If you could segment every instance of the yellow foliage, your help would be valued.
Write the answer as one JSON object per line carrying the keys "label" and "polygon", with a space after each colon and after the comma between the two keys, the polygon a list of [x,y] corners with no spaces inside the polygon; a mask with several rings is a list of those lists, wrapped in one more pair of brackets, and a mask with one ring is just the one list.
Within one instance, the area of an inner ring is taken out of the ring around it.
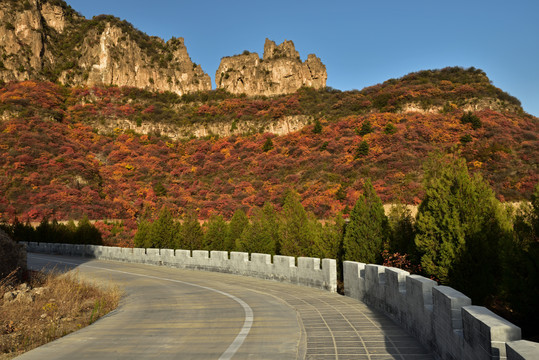
{"label": "yellow foliage", "polygon": [[3,133],[10,133],[16,130],[16,128],[15,124],[8,124],[4,130]]}
{"label": "yellow foliage", "polygon": [[483,164],[482,162],[476,160],[472,162],[472,165],[476,168],[481,168]]}
{"label": "yellow foliage", "polygon": [[57,310],[58,310],[58,305],[55,303],[46,303],[42,308],[44,311],[49,312],[53,312]]}

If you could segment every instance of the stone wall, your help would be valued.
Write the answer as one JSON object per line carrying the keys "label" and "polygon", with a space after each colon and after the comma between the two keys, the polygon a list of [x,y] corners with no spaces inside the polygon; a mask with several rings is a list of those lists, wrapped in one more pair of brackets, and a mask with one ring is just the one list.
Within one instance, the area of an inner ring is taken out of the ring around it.
{"label": "stone wall", "polygon": [[435,281],[416,275],[412,275],[403,270],[376,265],[345,261],[343,270],[345,295],[362,301],[382,311],[418,338],[426,347],[430,349],[441,359],[460,359],[464,360],[481,359],[539,359],[539,343],[521,340],[521,329],[483,307],[472,305],[469,297],[450,287],[438,285]]}
{"label": "stone wall", "polygon": [[160,249],[126,248],[92,245],[54,244],[29,242],[27,246],[29,252],[89,257],[98,259],[111,260],[158,265],[187,269],[193,269],[228,273],[274,280],[323,289],[332,292],[336,292],[337,285],[336,270],[336,261],[332,259],[305,258],[301,257],[297,259],[287,256],[273,256],[266,254],[251,254],[239,252],[212,251]]}

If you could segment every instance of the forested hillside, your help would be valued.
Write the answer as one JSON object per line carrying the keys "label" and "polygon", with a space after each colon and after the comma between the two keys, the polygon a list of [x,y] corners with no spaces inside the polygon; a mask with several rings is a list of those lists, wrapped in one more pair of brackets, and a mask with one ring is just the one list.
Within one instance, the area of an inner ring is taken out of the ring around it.
{"label": "forested hillside", "polygon": [[[360,195],[365,179],[370,178],[376,191],[385,203],[398,201],[417,205],[423,196],[422,163],[431,151],[458,152],[465,157],[472,172],[480,172],[503,201],[528,199],[538,179],[538,119],[523,112],[517,99],[494,87],[481,70],[450,68],[441,70],[419,72],[359,91],[315,90],[304,88],[294,94],[268,98],[250,98],[214,91],[178,96],[171,93],[155,93],[133,88],[68,88],[53,83],[28,81],[3,84],[0,90],[0,218],[38,221],[44,217],[62,219],[80,218],[84,215],[94,219],[135,219],[147,208],[157,212],[164,204],[176,215],[194,211],[202,220],[217,213],[229,218],[238,207],[247,211],[268,201],[280,207],[289,188],[297,191],[304,207],[322,219],[340,212],[347,213]],[[200,124],[209,123],[236,124],[251,121],[261,124],[245,132],[224,137],[212,136],[174,141],[157,133],[142,134],[117,128],[104,132],[95,131],[95,124],[105,124],[114,119],[125,119],[138,123]],[[303,129],[279,136],[264,131],[267,125],[287,115],[306,115],[311,121]]]}

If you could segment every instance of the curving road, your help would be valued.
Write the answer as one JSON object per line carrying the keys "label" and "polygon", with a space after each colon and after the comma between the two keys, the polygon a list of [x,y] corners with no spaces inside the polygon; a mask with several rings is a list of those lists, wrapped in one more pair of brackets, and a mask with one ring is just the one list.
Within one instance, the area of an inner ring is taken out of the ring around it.
{"label": "curving road", "polygon": [[150,358],[169,359],[361,359],[412,359],[421,360],[434,358],[416,340],[382,314],[353,299],[312,288],[221,273],[185,270],[147,265],[40,254],[28,254],[29,267],[36,269],[55,266],[61,269],[75,269],[82,277],[102,283],[111,282],[120,286],[126,294],[118,309],[90,326],[22,355],[17,359],[146,359]]}

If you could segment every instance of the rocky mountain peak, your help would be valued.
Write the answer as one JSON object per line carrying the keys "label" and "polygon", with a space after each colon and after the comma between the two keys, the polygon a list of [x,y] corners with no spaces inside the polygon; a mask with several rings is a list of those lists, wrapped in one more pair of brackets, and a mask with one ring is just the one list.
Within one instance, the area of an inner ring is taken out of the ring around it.
{"label": "rocky mountain peak", "polygon": [[293,41],[285,41],[278,46],[273,40],[265,39],[264,52],[262,60],[257,54],[246,51],[242,54],[223,58],[216,74],[216,80],[217,88],[222,88],[234,94],[244,93],[249,96],[263,95],[269,96],[292,93],[304,86],[311,87],[318,89],[326,86],[327,73],[325,66],[315,54],[309,54],[306,61],[302,62],[299,54],[296,50]]}
{"label": "rocky mountain peak", "polygon": [[[88,20],[74,10],[62,0],[1,0],[0,6],[0,81],[48,80],[70,86],[130,86],[156,91],[168,91],[180,94],[211,90],[211,79],[200,66],[192,62],[183,38],[173,38],[166,42],[157,37],[149,36],[135,28],[126,21],[109,15],[100,15]],[[257,54],[246,51],[240,55],[223,58],[216,74],[216,86],[235,94],[244,93],[251,96],[258,95],[269,96],[292,93],[305,86],[317,89],[326,87],[327,72],[324,64],[313,53],[303,62],[292,41],[286,40],[278,45],[270,39],[265,39],[263,58]]]}
{"label": "rocky mountain peak", "polygon": [[266,38],[264,48],[263,60],[268,60],[281,58],[300,59],[299,51],[296,51],[293,41],[286,40],[281,44],[277,46],[275,42]]}
{"label": "rocky mountain peak", "polygon": [[131,24],[111,16],[101,15],[88,20],[77,13],[62,0],[7,0],[0,3],[0,80],[9,81],[18,81],[30,79],[57,81],[67,85],[81,85],[85,86],[102,85],[132,86],[159,91],[169,91],[181,94],[211,89],[211,80],[200,67],[192,62],[188,54],[183,39],[171,39],[166,43],[158,37],[151,37],[135,29]]}

